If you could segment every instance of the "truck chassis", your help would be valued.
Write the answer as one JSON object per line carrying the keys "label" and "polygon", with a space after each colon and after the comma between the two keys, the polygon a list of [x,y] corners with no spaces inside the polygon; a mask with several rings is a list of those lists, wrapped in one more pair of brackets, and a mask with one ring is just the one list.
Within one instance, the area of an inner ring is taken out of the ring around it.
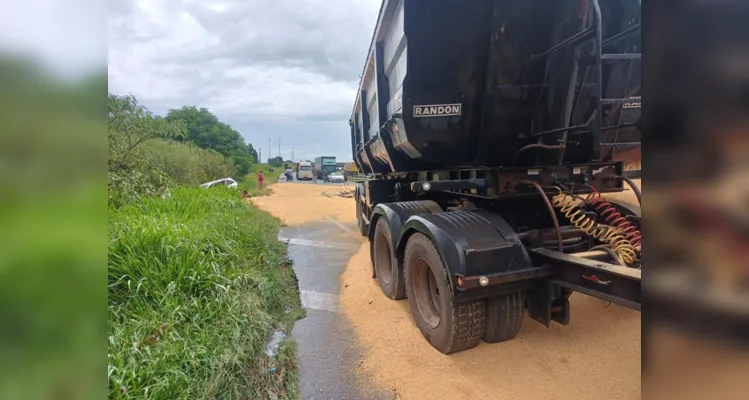
{"label": "truck chassis", "polygon": [[[622,191],[626,182],[621,161],[547,167],[474,169],[393,174],[384,174],[357,184],[355,195],[360,232],[369,239],[373,266],[372,277],[377,279],[385,295],[393,300],[408,299],[415,322],[426,339],[440,352],[447,354],[475,347],[481,340],[492,343],[513,339],[519,331],[525,314],[548,327],[553,321],[567,326],[570,318],[569,296],[575,291],[632,309],[641,310],[641,275],[639,255],[628,265],[610,249],[565,218],[564,212],[548,201],[562,187],[569,189],[569,194],[581,199],[594,193],[601,198],[607,193]],[[608,213],[617,212],[639,235],[640,225],[640,208],[606,199]],[[602,226],[611,219],[587,209],[585,214]]]}

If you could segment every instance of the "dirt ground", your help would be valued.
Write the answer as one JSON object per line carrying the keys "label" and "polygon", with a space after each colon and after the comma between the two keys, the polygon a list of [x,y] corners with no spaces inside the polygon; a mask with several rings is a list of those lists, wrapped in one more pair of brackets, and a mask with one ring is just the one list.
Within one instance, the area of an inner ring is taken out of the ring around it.
{"label": "dirt ground", "polygon": [[271,188],[273,193],[269,196],[251,198],[253,203],[264,210],[279,218],[283,224],[291,226],[299,225],[307,222],[323,220],[328,217],[344,223],[355,219],[355,202],[350,198],[344,198],[335,196],[329,197],[322,193],[335,194],[342,190],[353,190],[354,186],[339,186],[297,183],[276,183]]}
{"label": "dirt ground", "polygon": [[[363,240],[360,249],[350,260],[341,280],[341,308],[355,327],[358,339],[364,350],[364,357],[359,366],[352,366],[384,388],[392,389],[398,399],[514,399],[594,400],[637,399],[745,399],[749,384],[744,377],[749,369],[749,356],[713,343],[686,338],[679,333],[662,330],[655,331],[653,362],[647,381],[641,384],[641,332],[640,313],[579,294],[571,296],[572,309],[571,324],[567,326],[553,325],[549,330],[528,318],[517,338],[501,344],[481,344],[476,348],[448,356],[442,355],[430,347],[413,324],[406,300],[397,302],[386,299],[372,277],[368,243]],[[323,196],[322,192],[334,193],[341,189],[318,185],[286,183],[274,185],[272,196],[251,199],[258,205],[291,226],[311,221],[330,220],[346,223],[355,223],[355,201],[349,198]],[[636,204],[636,198],[631,190],[619,195],[606,195]]]}
{"label": "dirt ground", "polygon": [[[480,344],[477,348],[447,356],[436,351],[425,341],[412,321],[407,301],[391,301],[384,296],[372,278],[368,243],[363,241],[360,249],[351,259],[341,279],[341,308],[356,328],[357,336],[364,349],[364,358],[358,368],[381,386],[392,389],[400,399],[556,399],[639,399],[641,389],[640,358],[640,313],[579,294],[572,295],[572,313],[570,326],[553,325],[550,329],[528,319],[516,339],[502,344]],[[308,184],[284,183],[273,185],[273,195],[251,199],[255,204],[280,218],[287,225],[296,225],[311,221],[333,219],[342,223],[355,222],[355,204],[354,199],[322,195],[324,191],[335,193],[343,188]],[[630,191],[617,196],[636,203],[635,195]]]}

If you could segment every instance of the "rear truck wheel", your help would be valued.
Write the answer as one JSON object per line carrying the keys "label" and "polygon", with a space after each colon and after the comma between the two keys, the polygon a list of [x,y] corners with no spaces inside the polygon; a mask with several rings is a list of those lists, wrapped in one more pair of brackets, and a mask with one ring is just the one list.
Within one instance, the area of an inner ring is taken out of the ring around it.
{"label": "rear truck wheel", "polygon": [[456,302],[448,276],[440,255],[430,239],[421,233],[415,233],[407,242],[404,259],[407,297],[414,321],[424,337],[436,349],[442,353],[449,354],[475,347],[482,338],[485,328],[485,305],[483,301]]}
{"label": "rear truck wheel", "polygon": [[519,332],[522,326],[525,308],[525,298],[523,292],[518,292],[490,297],[485,300],[485,329],[483,335],[483,341],[487,343],[496,343],[506,341],[514,338]]}
{"label": "rear truck wheel", "polygon": [[356,206],[357,217],[358,227],[361,235],[366,237],[367,235],[368,237],[368,231],[367,226],[362,215],[364,206],[361,202],[357,200],[357,208]]}
{"label": "rear truck wheel", "polygon": [[373,248],[373,261],[377,279],[384,294],[389,298],[396,300],[400,300],[406,298],[405,284],[402,270],[399,266],[393,250],[391,234],[386,218],[379,218],[375,226]]}

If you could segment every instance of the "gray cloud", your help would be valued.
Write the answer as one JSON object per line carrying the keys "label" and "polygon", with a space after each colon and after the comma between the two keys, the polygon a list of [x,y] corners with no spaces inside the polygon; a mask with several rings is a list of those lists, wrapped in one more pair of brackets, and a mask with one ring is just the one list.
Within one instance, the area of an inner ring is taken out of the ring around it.
{"label": "gray cloud", "polygon": [[[256,62],[302,68],[319,73],[336,80],[358,81],[358,74],[362,66],[370,32],[361,28],[371,25],[376,15],[372,13],[357,13],[360,9],[357,3],[339,0],[326,2],[282,0],[273,2],[243,1],[234,2],[227,11],[220,13],[200,5],[191,6],[191,11],[199,23],[207,30],[217,35],[223,45],[210,47],[187,55],[187,61],[199,61],[205,59],[229,59],[242,64]],[[226,13],[232,13],[228,19]]]}
{"label": "gray cloud", "polygon": [[257,148],[267,148],[268,137],[272,138],[272,154],[277,153],[277,139],[282,140],[282,157],[289,158],[294,145],[296,158],[332,155],[345,160],[351,159],[347,119],[351,112],[359,78],[380,4],[380,0],[278,0],[274,1],[244,0],[211,1],[197,0],[165,0],[161,1],[109,0],[109,66],[110,90],[117,93],[132,93],[144,104],[158,113],[185,105],[207,107],[221,119],[236,128]]}

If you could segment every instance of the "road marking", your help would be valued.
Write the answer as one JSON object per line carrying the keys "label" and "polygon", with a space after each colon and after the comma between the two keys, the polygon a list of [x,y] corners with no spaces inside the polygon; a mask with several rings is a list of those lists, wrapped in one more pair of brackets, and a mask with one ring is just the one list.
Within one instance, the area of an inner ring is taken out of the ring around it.
{"label": "road marking", "polygon": [[324,217],[330,222],[336,225],[337,227],[346,232],[352,232],[354,231],[350,228],[344,225],[340,222],[334,218],[333,218],[329,216]]}
{"label": "road marking", "polygon": [[334,295],[326,293],[304,290],[300,290],[300,297],[302,305],[304,308],[320,310],[332,312],[339,312],[338,297]]}
{"label": "road marking", "polygon": [[279,240],[288,244],[293,244],[297,245],[317,247],[328,248],[346,248],[346,246],[342,244],[335,244],[327,242],[295,238],[289,238],[278,236]]}

